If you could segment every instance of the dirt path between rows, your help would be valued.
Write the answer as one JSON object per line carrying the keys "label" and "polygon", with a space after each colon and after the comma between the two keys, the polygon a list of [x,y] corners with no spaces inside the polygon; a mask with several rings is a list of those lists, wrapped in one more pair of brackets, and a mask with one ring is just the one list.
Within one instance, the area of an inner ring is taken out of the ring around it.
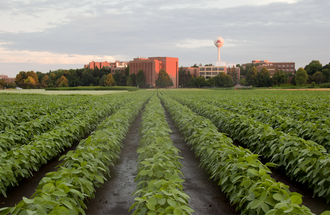
{"label": "dirt path between rows", "polygon": [[139,129],[141,121],[142,121],[141,116],[142,110],[140,113],[136,118],[131,126],[129,131],[123,143],[124,148],[123,146],[120,156],[115,165],[115,166],[110,168],[110,172],[111,178],[107,177],[108,181],[104,183],[101,187],[96,190],[95,198],[90,200],[87,203],[87,208],[85,211],[87,215],[101,215],[105,214],[118,215],[132,214],[128,210],[134,202],[134,196],[131,194],[134,193],[136,188],[136,184],[134,180],[137,174],[137,163],[138,153],[136,152],[139,145]]}
{"label": "dirt path between rows", "polygon": [[189,203],[192,208],[195,212],[194,214],[203,215],[211,215],[215,214],[220,215],[237,215],[241,213],[236,211],[235,212],[235,207],[231,205],[229,200],[221,190],[220,186],[218,186],[216,181],[209,180],[209,175],[203,169],[199,167],[199,159],[195,157],[194,153],[185,143],[182,136],[179,131],[175,125],[168,112],[166,112],[166,119],[172,131],[171,138],[174,144],[181,152],[179,155],[185,159],[180,159],[180,161],[183,165],[182,170],[186,181],[183,183],[184,191],[190,198]]}

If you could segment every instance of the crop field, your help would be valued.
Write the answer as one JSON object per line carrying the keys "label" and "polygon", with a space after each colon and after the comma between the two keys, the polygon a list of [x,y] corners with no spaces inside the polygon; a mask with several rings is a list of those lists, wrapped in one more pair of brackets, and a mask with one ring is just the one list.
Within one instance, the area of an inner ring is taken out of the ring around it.
{"label": "crop field", "polygon": [[303,214],[330,215],[330,93],[325,91],[292,91],[260,90],[243,91],[225,90],[146,90],[122,93],[82,95],[77,94],[61,95],[56,91],[48,91],[56,95],[0,93],[0,214],[91,214],[185,214],[250,214],[254,215]]}

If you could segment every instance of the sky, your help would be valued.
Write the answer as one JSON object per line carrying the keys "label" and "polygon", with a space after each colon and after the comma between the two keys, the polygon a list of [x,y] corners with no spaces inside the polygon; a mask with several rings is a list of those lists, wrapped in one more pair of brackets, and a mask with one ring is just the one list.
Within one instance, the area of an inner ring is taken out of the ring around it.
{"label": "sky", "polygon": [[191,66],[196,63],[207,64],[211,63],[215,64],[217,60],[217,49],[214,45],[214,39],[220,35],[224,40],[224,44],[221,50],[221,61],[238,64],[248,63],[254,60],[267,60],[275,62],[296,62],[296,69],[303,67],[313,60],[318,60],[324,65],[330,63],[330,15],[330,0],[202,0],[97,0],[7,0],[0,2],[0,73],[14,78],[20,71],[35,71],[48,72],[49,70],[82,68],[91,61],[129,61],[137,57],[146,57],[163,56],[179,58],[179,66]]}

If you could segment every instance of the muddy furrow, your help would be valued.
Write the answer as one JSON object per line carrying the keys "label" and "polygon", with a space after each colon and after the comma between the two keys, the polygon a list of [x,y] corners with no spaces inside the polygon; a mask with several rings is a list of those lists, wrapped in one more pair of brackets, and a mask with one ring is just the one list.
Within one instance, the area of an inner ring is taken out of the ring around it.
{"label": "muddy furrow", "polygon": [[136,118],[133,123],[124,141],[123,142],[123,146],[120,157],[117,161],[114,167],[111,167],[110,170],[111,177],[106,179],[109,180],[103,184],[104,185],[96,190],[95,198],[91,199],[86,203],[87,207],[85,211],[87,215],[96,215],[108,214],[119,215],[131,214],[128,210],[134,202],[134,196],[131,195],[135,192],[136,185],[134,181],[135,177],[137,173],[137,163],[138,153],[136,152],[139,145],[139,129],[141,121],[142,121],[141,116],[143,109]]}
{"label": "muddy furrow", "polygon": [[171,118],[169,113],[166,111],[166,119],[169,126],[172,131],[171,138],[174,144],[181,152],[179,155],[185,159],[180,159],[180,163],[184,165],[181,170],[183,172],[185,181],[183,184],[184,188],[184,192],[190,197],[189,204],[195,212],[194,214],[221,215],[237,215],[241,213],[235,210],[235,206],[231,206],[229,199],[225,195],[215,181],[209,179],[209,175],[203,169],[199,167],[199,159],[195,157],[193,151],[186,145],[182,135],[181,135],[174,122]]}

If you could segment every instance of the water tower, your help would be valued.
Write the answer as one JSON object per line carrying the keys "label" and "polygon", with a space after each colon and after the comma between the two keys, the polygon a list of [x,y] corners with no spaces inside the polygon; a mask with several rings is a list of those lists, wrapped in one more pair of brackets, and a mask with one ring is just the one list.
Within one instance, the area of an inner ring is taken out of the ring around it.
{"label": "water tower", "polygon": [[224,43],[224,39],[220,36],[218,36],[214,41],[215,46],[218,48],[218,62],[220,62],[220,49],[223,45]]}

